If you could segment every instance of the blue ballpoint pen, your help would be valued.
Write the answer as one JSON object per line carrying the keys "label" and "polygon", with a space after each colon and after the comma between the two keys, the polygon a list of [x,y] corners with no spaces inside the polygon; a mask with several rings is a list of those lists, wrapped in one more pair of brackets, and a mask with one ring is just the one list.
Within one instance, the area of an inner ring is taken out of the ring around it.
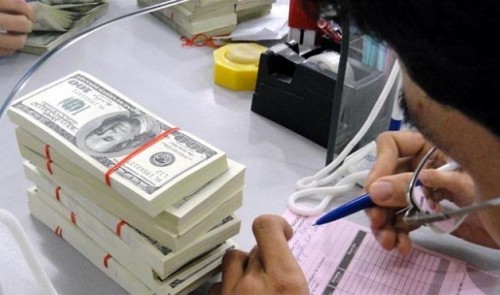
{"label": "blue ballpoint pen", "polygon": [[320,225],[334,221],[352,214],[370,207],[375,206],[375,203],[370,199],[369,194],[365,194],[360,196],[336,208],[322,216],[315,222],[315,225]]}

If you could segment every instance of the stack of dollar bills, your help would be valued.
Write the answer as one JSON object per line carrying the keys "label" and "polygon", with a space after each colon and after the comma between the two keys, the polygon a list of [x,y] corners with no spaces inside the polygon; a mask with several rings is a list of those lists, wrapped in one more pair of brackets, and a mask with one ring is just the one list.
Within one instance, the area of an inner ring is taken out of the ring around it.
{"label": "stack of dollar bills", "polygon": [[32,215],[54,231],[54,238],[62,237],[117,283],[132,294],[186,294],[219,272],[223,253],[236,246],[232,239],[240,230],[240,219],[233,213],[241,207],[245,167],[227,157],[224,152],[195,136],[160,118],[96,78],[84,72],[77,71],[13,101],[8,110],[9,119],[16,125],[16,134],[26,176],[34,185],[27,190],[29,208]]}
{"label": "stack of dollar bills", "polygon": [[261,17],[266,15],[270,13],[273,4],[276,3],[276,0],[238,0],[235,9],[237,15],[238,23],[248,20]]}
{"label": "stack of dollar bills", "polygon": [[21,51],[27,53],[39,55],[42,54],[58,45],[79,31],[87,27],[100,17],[107,12],[108,8],[107,0],[40,0],[34,2],[34,7],[36,20],[33,26],[33,31],[29,34],[25,44]]}
{"label": "stack of dollar bills", "polygon": [[[167,8],[152,12],[152,15],[173,29],[182,36],[191,39],[202,36],[208,38],[214,36],[227,35],[236,29],[237,23],[237,15],[235,10],[236,0],[189,0],[184,2]],[[161,0],[137,0],[138,5],[142,7],[150,6],[163,1]]]}

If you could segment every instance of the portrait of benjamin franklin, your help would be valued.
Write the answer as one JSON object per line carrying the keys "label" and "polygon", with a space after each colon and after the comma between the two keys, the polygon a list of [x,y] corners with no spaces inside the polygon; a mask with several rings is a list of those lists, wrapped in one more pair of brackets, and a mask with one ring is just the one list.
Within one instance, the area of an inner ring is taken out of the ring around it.
{"label": "portrait of benjamin franklin", "polygon": [[111,117],[105,119],[91,125],[98,127],[88,128],[82,128],[77,134],[77,146],[88,155],[95,156],[114,157],[123,156],[128,154],[137,148],[151,140],[161,132],[159,122],[145,115],[131,114],[121,114]]}

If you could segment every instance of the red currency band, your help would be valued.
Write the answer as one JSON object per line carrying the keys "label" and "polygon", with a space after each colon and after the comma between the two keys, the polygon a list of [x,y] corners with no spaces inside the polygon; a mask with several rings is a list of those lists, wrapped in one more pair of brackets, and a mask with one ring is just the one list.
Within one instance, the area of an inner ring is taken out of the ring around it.
{"label": "red currency band", "polygon": [[60,202],[60,195],[61,187],[59,186],[57,186],[55,190],[55,196],[56,200]]}
{"label": "red currency band", "polygon": [[121,238],[121,235],[122,227],[127,223],[123,220],[119,220],[121,221],[117,223],[116,228],[116,232],[117,236]]}
{"label": "red currency band", "polygon": [[50,145],[46,144],[44,148],[44,153],[47,161],[46,162],[46,168],[50,175],[54,175],[53,174],[52,170],[50,166],[52,162],[50,155]]}
{"label": "red currency band", "polygon": [[176,127],[175,128],[171,128],[158,135],[154,138],[147,142],[143,145],[139,147],[109,169],[105,174],[105,183],[109,186],[111,186],[111,174],[117,170],[124,164],[134,157],[139,154],[165,137],[178,130],[180,129]]}
{"label": "red currency band", "polygon": [[110,258],[111,260],[112,256],[109,254],[108,254],[104,256],[103,261],[103,265],[106,267],[104,268],[108,268],[108,262]]}
{"label": "red currency band", "polygon": [[48,159],[47,158],[46,164],[46,168],[50,175],[53,175],[52,169],[51,168],[52,160]]}
{"label": "red currency band", "polygon": [[45,147],[44,152],[45,150],[45,157],[50,160],[51,160],[50,152],[49,147],[50,149],[50,145],[46,144]]}
{"label": "red currency band", "polygon": [[76,215],[74,212],[71,212],[70,217],[72,223],[76,225],[77,224],[76,219],[77,216]]}
{"label": "red currency band", "polygon": [[62,237],[62,228],[59,226],[57,226],[54,231],[54,233],[58,236]]}

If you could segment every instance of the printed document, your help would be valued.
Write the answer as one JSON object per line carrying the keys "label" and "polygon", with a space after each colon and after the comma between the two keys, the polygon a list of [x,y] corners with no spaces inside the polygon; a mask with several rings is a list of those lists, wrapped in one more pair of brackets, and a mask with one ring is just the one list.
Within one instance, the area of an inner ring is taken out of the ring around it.
{"label": "printed document", "polygon": [[494,294],[498,279],[495,275],[470,266],[463,261],[414,245],[413,249],[406,255],[402,255],[395,251],[389,251],[383,250],[374,238],[369,228],[365,227],[344,219],[320,226],[312,226],[318,217],[305,217],[296,215],[287,209],[283,214],[294,229],[294,235],[289,242],[292,251],[302,268],[309,283],[309,288],[312,295],[335,294],[435,294]]}

